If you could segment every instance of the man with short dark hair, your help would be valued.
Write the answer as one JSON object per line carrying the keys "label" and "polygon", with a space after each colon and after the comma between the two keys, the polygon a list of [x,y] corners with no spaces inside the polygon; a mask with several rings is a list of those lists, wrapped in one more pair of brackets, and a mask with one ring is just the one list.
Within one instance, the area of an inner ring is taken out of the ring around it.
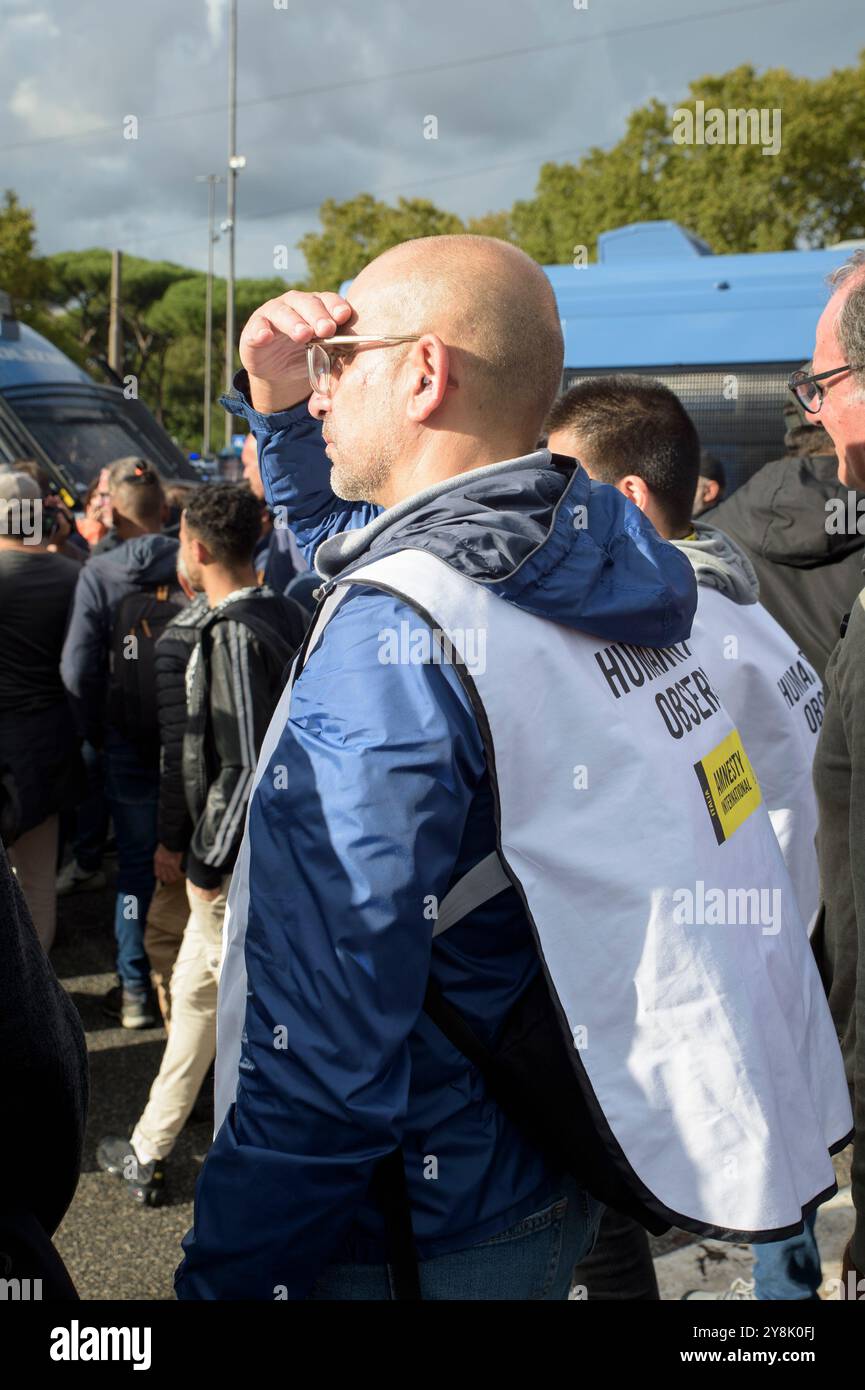
{"label": "man with short dark hair", "polygon": [[258,750],[280,692],[285,671],[304,634],[306,620],[298,605],[258,583],[251,562],[260,527],[260,505],[248,490],[235,484],[213,484],[194,491],[180,519],[180,558],[191,589],[205,594],[211,612],[200,628],[186,671],[187,721],[183,742],[183,781],[192,830],[186,855],[186,883],[190,914],[171,978],[171,1029],[160,1069],[131,1139],[107,1135],[99,1144],[98,1160],[102,1168],[121,1179],[135,1200],[156,1207],[164,1198],[164,1164],[190,1112],[215,1053],[217,989],[227,891],[240,842]]}
{"label": "man with short dark hair", "polygon": [[698,582],[698,604],[694,631],[708,647],[707,670],[743,738],[754,767],[796,891],[803,922],[811,924],[818,904],[817,864],[813,843],[817,817],[810,773],[824,706],[818,677],[791,640],[759,602],[759,584],[747,557],[724,535],[706,522],[691,519],[691,506],[702,461],[696,427],[675,392],[659,382],[625,374],[587,378],[572,388],[554,407],[549,420],[550,448],[575,455],[592,478],[612,484],[647,516],[657,531],[687,556]]}
{"label": "man with short dark hair", "polygon": [[[691,641],[703,647],[706,670],[738,729],[755,771],[796,892],[803,921],[809,925],[816,912],[819,891],[815,850],[816,806],[811,781],[812,761],[822,714],[822,691],[816,674],[788,636],[759,603],[759,582],[745,554],[708,523],[691,519],[692,498],[701,466],[701,451],[695,427],[679,398],[666,386],[641,376],[590,377],[573,387],[554,407],[549,424],[550,448],[577,456],[591,477],[613,484],[652,521],[656,529],[686,555],[696,574],[699,598]],[[756,1298],[815,1298],[822,1278],[811,1213],[801,1236],[755,1247]],[[630,1236],[614,1218],[609,1256],[600,1242],[590,1267],[577,1272],[577,1281],[587,1283],[601,1271],[608,1278],[614,1250],[652,1283],[644,1233],[632,1228]],[[683,695],[686,719],[697,716]]]}
{"label": "man with short dark hair", "polygon": [[161,482],[157,470],[140,458],[128,457],[111,464],[108,476],[113,528],[120,542],[114,548],[92,556],[80,572],[61,662],[61,676],[71,698],[82,737],[105,754],[105,793],[114,825],[118,856],[115,927],[119,984],[105,995],[104,1009],[129,1029],[155,1026],[159,1017],[152,991],[149,966],[143,942],[144,925],[155,884],[153,873],[159,777],[159,744],[152,651],[160,631],[185,601],[176,583],[177,540],[161,535],[165,506]]}

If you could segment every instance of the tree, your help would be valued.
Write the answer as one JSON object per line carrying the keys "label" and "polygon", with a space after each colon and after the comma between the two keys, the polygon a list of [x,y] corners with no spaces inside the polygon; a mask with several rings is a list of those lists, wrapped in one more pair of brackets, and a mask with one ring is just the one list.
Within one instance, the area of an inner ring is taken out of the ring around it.
{"label": "tree", "polygon": [[341,204],[330,198],[322,204],[319,215],[323,228],[322,233],[308,233],[297,243],[308,265],[307,288],[336,290],[341,282],[354,276],[371,260],[389,248],[407,239],[466,231],[463,222],[456,215],[442,211],[428,200],[399,198],[396,208],[375,200],[372,195],[365,193]]}
{"label": "tree", "polygon": [[[593,149],[577,164],[544,164],[533,199],[516,202],[511,215],[516,241],[541,263],[569,263],[580,245],[595,253],[599,232],[637,220],[676,219],[706,240],[716,252],[770,251],[820,245],[865,235],[865,52],[856,67],[836,71],[821,79],[799,78],[780,68],[759,75],[750,64],[690,82],[687,98],[671,112],[657,99],[631,113],[624,136],[610,150]],[[771,123],[780,112],[780,149],[764,155],[762,143],[676,143],[676,111],[695,112],[698,99],[708,110],[765,112]]]}
{"label": "tree", "polygon": [[36,253],[36,238],[35,221],[32,209],[23,207],[14,191],[7,188],[0,206],[0,288],[9,294],[14,315],[36,326],[42,322],[45,302],[48,295],[49,277],[45,262]]}

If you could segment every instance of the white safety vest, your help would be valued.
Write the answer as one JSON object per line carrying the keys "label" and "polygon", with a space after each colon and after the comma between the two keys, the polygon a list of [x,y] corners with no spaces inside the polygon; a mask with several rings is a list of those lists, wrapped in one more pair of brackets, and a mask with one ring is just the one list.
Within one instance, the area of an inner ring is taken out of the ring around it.
{"label": "white safety vest", "polygon": [[[839,1046],[787,872],[743,744],[689,642],[657,651],[598,640],[519,609],[425,552],[406,550],[362,566],[337,585],[321,609],[306,655],[326,636],[326,623],[352,583],[379,585],[412,605],[467,663],[460,673],[476,711],[497,793],[500,855],[508,876],[522,891],[536,942],[568,1023],[570,1056],[612,1158],[668,1222],[700,1231],[763,1235],[797,1225],[805,1207],[835,1190],[830,1151],[848,1139],[852,1118]],[[247,989],[243,955],[248,899],[248,824],[229,895],[219,1007],[216,1124],[218,1128],[235,1096]],[[262,746],[255,783],[267,768],[289,716],[297,662]]]}
{"label": "white safety vest", "polygon": [[824,694],[821,679],[791,638],[760,603],[737,604],[720,590],[700,586],[692,639],[712,681],[739,733],[758,778],[765,803],[796,892],[801,915],[809,931],[813,928],[819,901],[819,872],[815,840],[817,828],[817,807],[812,778],[812,765],[823,716]]}

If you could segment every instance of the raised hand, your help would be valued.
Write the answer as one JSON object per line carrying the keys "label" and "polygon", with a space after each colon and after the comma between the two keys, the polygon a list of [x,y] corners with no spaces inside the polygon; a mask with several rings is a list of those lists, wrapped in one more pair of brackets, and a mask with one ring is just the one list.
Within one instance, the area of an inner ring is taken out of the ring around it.
{"label": "raised hand", "polygon": [[337,294],[326,291],[315,293],[293,290],[266,302],[252,314],[241,334],[239,349],[241,361],[249,376],[252,404],[256,410],[267,413],[288,408],[311,395],[306,366],[306,347],[311,340],[333,336],[346,326],[353,313],[350,303]]}

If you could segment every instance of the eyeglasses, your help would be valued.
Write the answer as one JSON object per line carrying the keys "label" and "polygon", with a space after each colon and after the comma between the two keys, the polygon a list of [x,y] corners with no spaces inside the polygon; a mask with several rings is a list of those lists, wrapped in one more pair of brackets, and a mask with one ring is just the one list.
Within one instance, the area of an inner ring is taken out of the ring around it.
{"label": "eyeglasses", "polygon": [[314,392],[325,395],[330,395],[333,380],[338,379],[345,361],[350,359],[355,349],[387,346],[399,343],[418,341],[420,335],[387,336],[339,335],[322,341],[310,343],[307,348],[307,363],[309,380]]}
{"label": "eyeglasses", "polygon": [[804,368],[797,369],[788,379],[788,388],[807,413],[815,414],[820,411],[826,390],[819,383],[828,378],[845,371],[862,370],[862,365],[845,364],[815,375],[808,374]]}

